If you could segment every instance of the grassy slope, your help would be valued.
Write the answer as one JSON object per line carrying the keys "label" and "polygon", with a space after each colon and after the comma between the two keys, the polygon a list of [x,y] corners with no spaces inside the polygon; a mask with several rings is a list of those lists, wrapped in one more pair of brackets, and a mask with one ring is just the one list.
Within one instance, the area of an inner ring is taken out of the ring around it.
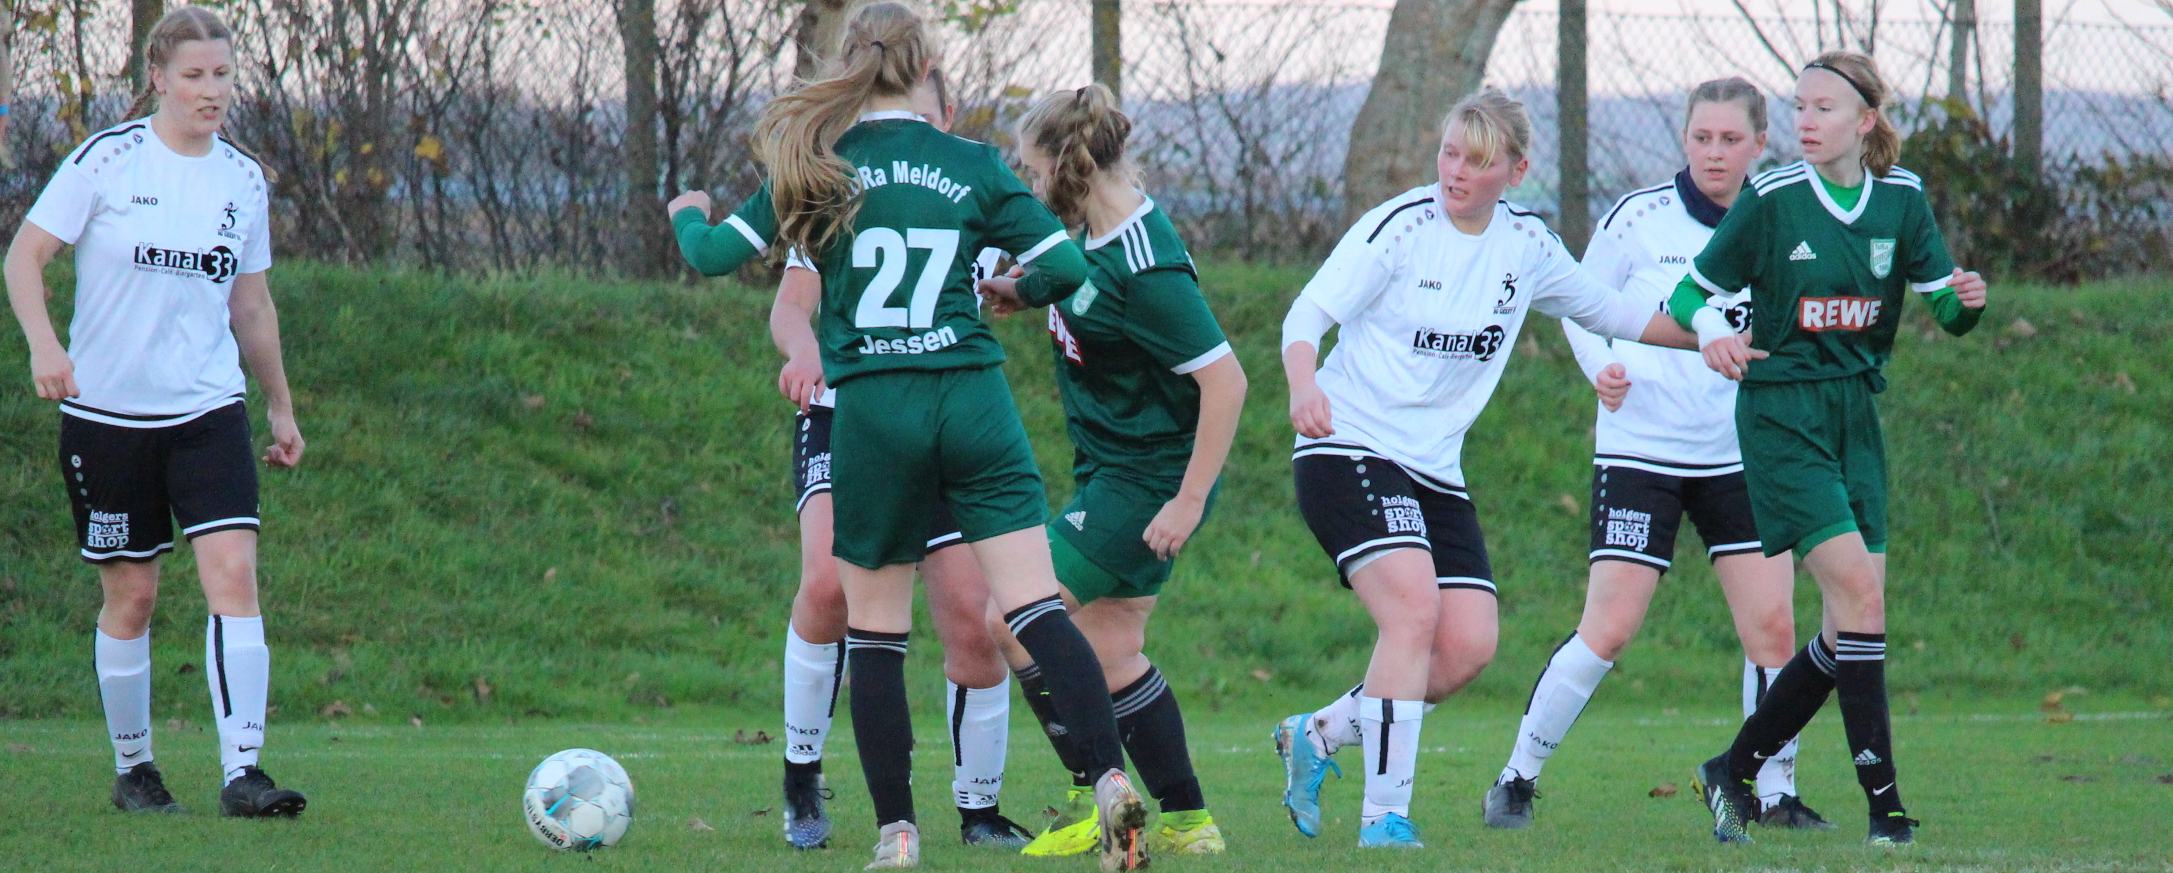
{"label": "grassy slope", "polygon": [[[276,660],[274,702],[291,714],[342,702],[361,720],[498,720],[535,714],[609,720],[664,706],[715,704],[740,712],[774,706],[777,639],[796,575],[783,404],[761,318],[768,294],[723,283],[665,287],[557,278],[485,281],[288,264],[274,278],[310,452],[302,471],[266,475],[263,580]],[[1933,700],[2076,686],[2152,698],[2172,691],[2162,673],[2134,667],[2172,650],[2173,520],[2173,380],[2173,289],[2158,280],[2056,290],[2002,288],[1984,330],[1960,341],[1936,334],[1915,310],[1883,404],[1895,478],[1892,614],[1895,690]],[[1152,648],[1197,712],[1233,707],[1251,714],[1294,705],[1352,681],[1371,641],[1367,622],[1333,579],[1290,504],[1283,392],[1274,357],[1280,314],[1305,270],[1209,264],[1209,292],[1253,377],[1253,393],[1218,512],[1182,560]],[[1505,703],[1516,698],[1581,607],[1591,403],[1552,324],[1534,320],[1499,395],[1467,444],[1468,467],[1505,594],[1502,656],[1472,692]],[[0,421],[0,716],[95,716],[86,659],[98,588],[76,560],[52,458],[56,415],[23,385],[21,343],[5,330]],[[1669,579],[1640,644],[1623,661],[1608,696],[1657,708],[1687,695],[1725,702],[1737,693],[1732,631],[1706,568],[1691,560]],[[186,555],[168,562],[169,595],[155,626],[159,717],[200,715],[201,606]],[[1069,459],[1041,340],[1027,318],[1003,325],[1014,384],[1050,474]],[[921,644],[914,675],[933,683],[934,645]],[[1809,627],[1816,597],[1801,585],[1801,626]]]}

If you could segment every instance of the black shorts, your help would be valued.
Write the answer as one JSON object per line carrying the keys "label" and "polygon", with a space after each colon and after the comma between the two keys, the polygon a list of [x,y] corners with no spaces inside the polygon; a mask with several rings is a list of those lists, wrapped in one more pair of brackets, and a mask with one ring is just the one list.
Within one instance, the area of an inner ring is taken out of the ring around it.
{"label": "black shorts", "polygon": [[[811,405],[807,412],[796,414],[794,432],[794,488],[797,494],[795,512],[802,512],[808,500],[817,494],[831,492],[831,435],[834,410],[829,407]],[[948,506],[939,500],[929,509],[930,523],[926,548],[930,551],[962,543],[963,535]]]}
{"label": "black shorts", "polygon": [[1336,566],[1343,586],[1350,587],[1350,570],[1369,555],[1396,548],[1419,548],[1431,552],[1438,587],[1497,591],[1476,511],[1464,489],[1415,475],[1394,462],[1366,453],[1361,447],[1301,446],[1292,459],[1299,510],[1323,549]]}
{"label": "black shorts", "polygon": [[58,459],[72,505],[81,555],[87,562],[148,561],[173,548],[175,523],[187,539],[218,531],[259,528],[257,472],[245,404],[238,401],[179,424],[141,428],[110,424],[62,413]]}
{"label": "black shorts", "polygon": [[1686,477],[1625,466],[1595,465],[1592,489],[1590,561],[1617,560],[1652,567],[1664,573],[1670,568],[1681,519],[1686,512],[1706,544],[1709,559],[1738,554],[1759,554],[1762,548],[1742,471],[1713,476]]}

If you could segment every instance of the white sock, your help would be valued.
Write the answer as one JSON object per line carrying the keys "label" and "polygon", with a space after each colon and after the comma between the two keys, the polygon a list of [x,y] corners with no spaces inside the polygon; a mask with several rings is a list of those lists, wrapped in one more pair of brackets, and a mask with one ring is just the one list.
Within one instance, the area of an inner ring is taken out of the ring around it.
{"label": "white sock", "polygon": [[221,763],[227,783],[239,777],[244,767],[256,766],[264,739],[269,677],[269,651],[265,644],[262,616],[232,617],[213,614],[207,621],[206,647],[207,677],[218,734]]}
{"label": "white sock", "polygon": [[1515,778],[1537,780],[1546,760],[1555,751],[1577,719],[1613,663],[1602,659],[1577,635],[1573,634],[1556,650],[1535,686],[1519,726],[1509,761],[1497,783],[1505,783]]}
{"label": "white sock", "polygon": [[1308,720],[1304,733],[1305,737],[1323,757],[1331,756],[1343,746],[1360,743],[1361,739],[1359,700],[1363,687],[1361,683],[1338,697],[1334,702],[1317,710]]}
{"label": "white sock", "polygon": [[[1769,808],[1780,800],[1781,795],[1796,795],[1794,773],[1798,748],[1797,738],[1791,738],[1778,753],[1764,761],[1757,776],[1755,790],[1761,801],[1761,808]],[[1746,659],[1744,663],[1743,682],[1743,704],[1746,718],[1756,709],[1764,694],[1781,671],[1779,667],[1763,668]]]}
{"label": "white sock", "polygon": [[788,741],[784,756],[788,762],[803,764],[821,761],[826,738],[833,721],[838,686],[846,666],[843,643],[816,644],[807,641],[788,625],[783,665],[785,733]]}
{"label": "white sock", "polygon": [[1415,779],[1415,768],[1424,713],[1424,703],[1420,700],[1391,700],[1362,696],[1358,699],[1364,755],[1365,781],[1362,824],[1370,824],[1385,815],[1393,813],[1408,818]]}
{"label": "white sock", "polygon": [[153,760],[151,745],[151,653],[149,632],[130,640],[115,639],[100,630],[95,633],[94,661],[117,773]]}
{"label": "white sock", "polygon": [[1010,682],[1007,676],[993,687],[977,689],[946,682],[946,709],[953,750],[954,774],[953,788],[955,805],[962,809],[985,809],[997,806],[1003,780],[1007,747],[1010,698]]}

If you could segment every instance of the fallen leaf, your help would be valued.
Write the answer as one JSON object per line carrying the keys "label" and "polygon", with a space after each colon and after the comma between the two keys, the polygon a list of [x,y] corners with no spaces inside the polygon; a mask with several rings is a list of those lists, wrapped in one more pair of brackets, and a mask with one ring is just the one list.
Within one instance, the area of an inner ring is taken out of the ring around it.
{"label": "fallen leaf", "polygon": [[771,743],[773,738],[763,731],[758,730],[751,737],[743,729],[735,731],[734,742],[743,745],[759,745]]}
{"label": "fallen leaf", "polygon": [[2084,775],[2072,774],[2061,776],[2061,781],[2073,783],[2089,783],[2097,781],[2097,777]]}
{"label": "fallen leaf", "polygon": [[2128,394],[2133,395],[2137,393],[2137,386],[2126,371],[2117,371],[2113,378],[2114,386],[2123,390]]}
{"label": "fallen leaf", "polygon": [[2062,706],[2065,695],[2063,691],[2055,690],[2045,695],[2040,704],[2040,709],[2049,712],[2059,710]]}
{"label": "fallen leaf", "polygon": [[579,410],[571,421],[575,428],[586,431],[592,428],[594,424],[593,416],[587,410]]}
{"label": "fallen leaf", "polygon": [[550,567],[544,572],[542,581],[546,584],[550,584],[554,582],[558,574],[558,568],[554,567]]}
{"label": "fallen leaf", "polygon": [[2022,318],[2017,318],[2010,324],[2009,329],[2015,336],[2026,339],[2036,336],[2038,331],[2032,323]]}
{"label": "fallen leaf", "polygon": [[373,704],[365,703],[362,711],[364,715],[371,716],[375,716],[377,711]]}
{"label": "fallen leaf", "polygon": [[2155,781],[2160,784],[2173,785],[2173,773],[2166,773],[2155,776]]}
{"label": "fallen leaf", "polygon": [[1582,507],[1578,500],[1572,495],[1565,493],[1557,496],[1557,504],[1573,515],[1582,514]]}
{"label": "fallen leaf", "polygon": [[327,719],[339,718],[353,715],[352,709],[341,700],[335,700],[320,709],[320,717]]}
{"label": "fallen leaf", "polygon": [[547,400],[543,395],[537,394],[531,394],[523,396],[522,401],[525,408],[532,411],[542,409],[546,404]]}
{"label": "fallen leaf", "polygon": [[187,675],[195,672],[197,668],[193,662],[184,662],[178,666],[176,672],[180,675]]}
{"label": "fallen leaf", "polygon": [[418,729],[423,728],[423,722],[419,715],[411,715],[409,722],[412,726]]}
{"label": "fallen leaf", "polygon": [[1266,669],[1262,668],[1252,670],[1250,675],[1257,680],[1263,682],[1267,682],[1271,680],[1273,676],[1272,672]]}
{"label": "fallen leaf", "polygon": [[[715,829],[699,817],[689,817],[687,825],[690,830],[698,832],[714,832]],[[760,810],[755,813],[757,815],[765,814],[769,810]]]}
{"label": "fallen leaf", "polygon": [[1679,787],[1674,783],[1670,782],[1657,785],[1648,792],[1648,796],[1654,798],[1662,798],[1675,796],[1679,791]]}
{"label": "fallen leaf", "polygon": [[2073,722],[2075,718],[2074,713],[2063,710],[2058,712],[2050,713],[2047,717],[2047,723],[2062,724]]}
{"label": "fallen leaf", "polygon": [[478,703],[488,703],[493,693],[493,687],[488,681],[486,677],[478,676],[474,679],[473,688],[475,698]]}
{"label": "fallen leaf", "polygon": [[757,817],[767,816],[772,810],[773,808],[767,807],[766,807],[750,811],[750,816]]}

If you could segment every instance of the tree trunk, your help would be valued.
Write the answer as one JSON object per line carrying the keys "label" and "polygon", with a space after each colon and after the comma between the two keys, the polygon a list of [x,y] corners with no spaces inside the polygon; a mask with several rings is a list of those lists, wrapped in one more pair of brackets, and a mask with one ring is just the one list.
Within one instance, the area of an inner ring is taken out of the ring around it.
{"label": "tree trunk", "polygon": [[625,61],[625,93],[626,126],[624,137],[627,183],[622,224],[626,234],[624,250],[631,254],[638,275],[656,275],[666,263],[667,254],[663,247],[667,235],[656,230],[663,213],[659,189],[657,114],[657,62],[659,47],[653,0],[623,0],[619,18]]}
{"label": "tree trunk", "polygon": [[1094,80],[1107,86],[1118,99],[1118,104],[1122,105],[1121,5],[1119,0],[1092,0],[1092,70]]}
{"label": "tree trunk", "polygon": [[1351,130],[1344,168],[1345,188],[1344,216],[1346,223],[1396,193],[1434,178],[1433,159],[1440,145],[1440,122],[1454,101],[1475,90],[1481,82],[1494,41],[1516,0],[1399,0],[1392,11],[1375,80]]}
{"label": "tree trunk", "polygon": [[794,77],[802,81],[814,78],[837,47],[852,1],[848,0],[806,0],[798,19],[794,34],[795,56]]}
{"label": "tree trunk", "polygon": [[1974,36],[1976,28],[1975,0],[1951,0],[1949,13],[1952,36],[1949,56],[1947,94],[1949,100],[1962,101],[1966,100],[1967,72],[1970,42]]}
{"label": "tree trunk", "polygon": [[2033,179],[2040,173],[2042,156],[2043,88],[2041,62],[2042,40],[2042,10],[2040,0],[2016,0],[2015,7],[2013,98],[2014,118],[2013,136],[2015,157]]}
{"label": "tree trunk", "polygon": [[1557,100],[1558,104],[1560,203],[1556,228],[1572,252],[1582,252],[1591,234],[1589,199],[1587,67],[1586,0],[1562,0],[1559,4]]}
{"label": "tree trunk", "polygon": [[165,0],[133,0],[130,49],[128,60],[128,73],[135,93],[139,93],[148,85],[148,72],[144,66],[143,53],[149,33],[164,13]]}

